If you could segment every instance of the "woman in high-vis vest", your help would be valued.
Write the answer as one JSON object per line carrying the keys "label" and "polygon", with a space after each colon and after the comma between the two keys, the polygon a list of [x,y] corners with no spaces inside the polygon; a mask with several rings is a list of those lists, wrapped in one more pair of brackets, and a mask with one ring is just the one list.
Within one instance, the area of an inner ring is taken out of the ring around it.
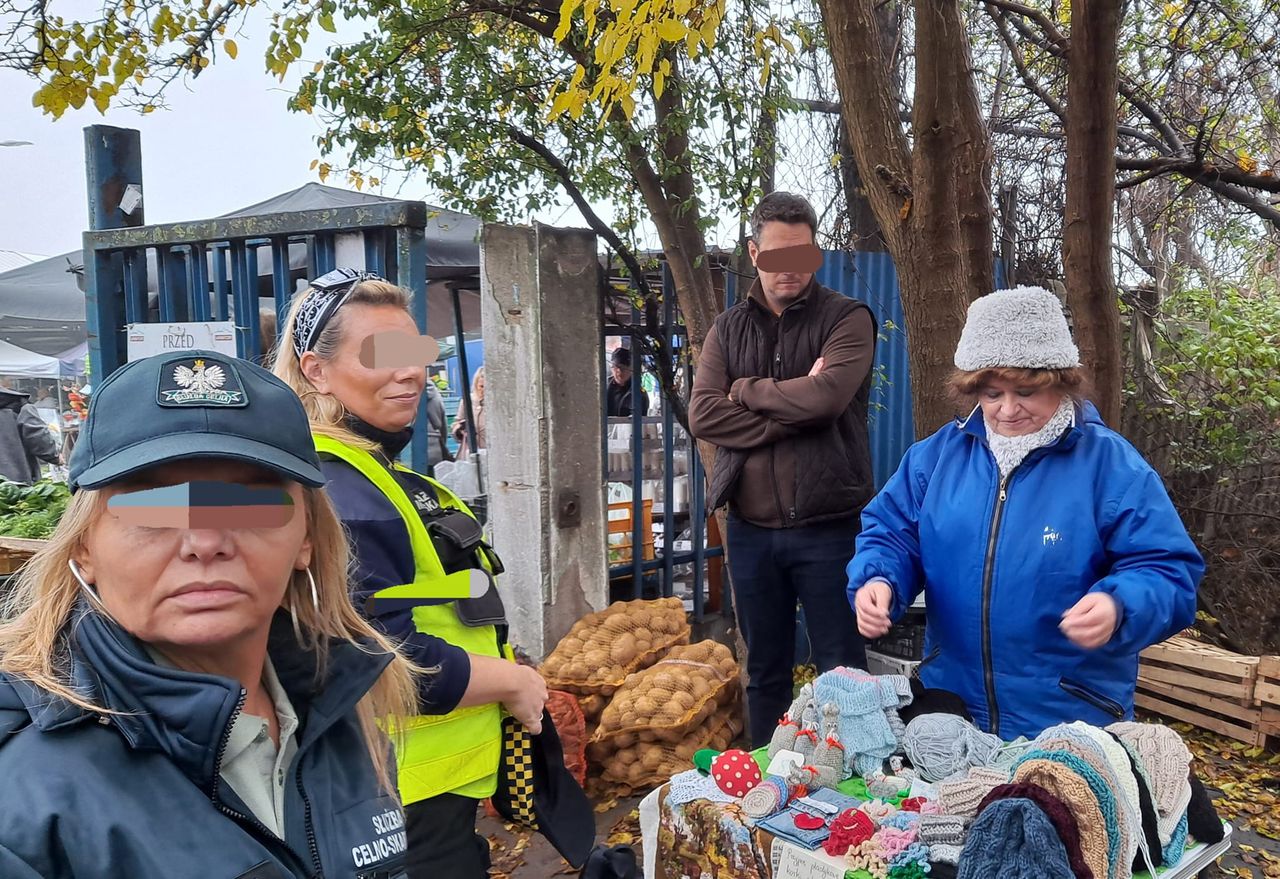
{"label": "woman in high-vis vest", "polygon": [[538,673],[504,658],[505,613],[492,578],[501,566],[469,510],[443,486],[395,462],[409,442],[434,344],[417,332],[405,290],[370,275],[340,269],[314,281],[293,303],[274,362],[274,372],[298,393],[307,411],[332,501],[349,533],[356,565],[352,581],[352,600],[376,626],[401,643],[401,651],[416,664],[436,672],[421,687],[419,712],[397,736],[399,785],[406,812],[410,879],[480,879],[488,874],[488,842],[474,832],[479,801],[495,793],[501,745],[501,719],[504,711],[538,733],[548,690]]}

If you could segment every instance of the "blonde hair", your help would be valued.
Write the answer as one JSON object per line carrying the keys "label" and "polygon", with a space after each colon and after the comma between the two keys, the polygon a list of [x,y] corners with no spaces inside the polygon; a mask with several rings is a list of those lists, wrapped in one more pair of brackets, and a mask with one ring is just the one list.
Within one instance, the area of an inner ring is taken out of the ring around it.
{"label": "blonde hair", "polygon": [[471,389],[473,401],[483,402],[484,392],[479,388],[479,384],[485,377],[485,370],[483,365],[477,368],[472,378]]}
{"label": "blonde hair", "polygon": [[[329,437],[349,446],[369,451],[377,450],[377,444],[354,433],[343,423],[347,413],[346,407],[333,395],[318,391],[302,371],[299,356],[293,345],[293,333],[298,314],[304,302],[315,293],[314,288],[309,288],[293,301],[270,367],[273,373],[291,387],[301,400],[307,413],[313,433]],[[328,322],[310,350],[322,361],[331,361],[344,338],[347,310],[350,305],[391,306],[408,312],[412,298],[409,292],[386,281],[366,280],[355,285],[344,303]]]}
{"label": "blonde hair", "polygon": [[[417,668],[397,652],[395,645],[373,627],[353,608],[348,595],[349,550],[342,525],[324,491],[303,487],[304,505],[312,547],[311,567],[319,603],[313,601],[306,571],[295,571],[287,588],[283,607],[293,610],[303,640],[299,647],[317,652],[317,682],[324,679],[328,642],[350,641],[367,653],[390,653],[394,659],[355,708],[369,756],[381,785],[394,796],[387,739],[378,721],[388,722],[389,728],[403,729],[402,720],[417,714]],[[106,509],[106,497],[101,491],[81,490],[72,497],[54,534],[18,573],[15,586],[0,614],[0,670],[26,680],[50,694],[103,717],[115,712],[90,700],[73,688],[65,632],[74,624],[73,611],[81,589],[68,564],[84,546],[84,538]]]}

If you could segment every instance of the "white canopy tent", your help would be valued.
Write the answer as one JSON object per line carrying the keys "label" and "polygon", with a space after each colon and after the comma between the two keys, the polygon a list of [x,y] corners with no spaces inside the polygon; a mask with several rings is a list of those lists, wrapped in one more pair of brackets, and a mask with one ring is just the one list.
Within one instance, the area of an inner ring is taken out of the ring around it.
{"label": "white canopy tent", "polygon": [[24,378],[54,378],[84,375],[84,355],[87,345],[83,344],[60,355],[42,355],[0,340],[0,376]]}

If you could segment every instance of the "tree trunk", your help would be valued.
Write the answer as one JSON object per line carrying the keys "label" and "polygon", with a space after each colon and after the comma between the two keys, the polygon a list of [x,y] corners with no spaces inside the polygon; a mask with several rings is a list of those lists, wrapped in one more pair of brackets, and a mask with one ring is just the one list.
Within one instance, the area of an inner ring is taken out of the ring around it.
{"label": "tree trunk", "polygon": [[993,290],[992,211],[990,192],[991,150],[973,79],[967,36],[957,0],[916,0],[916,69],[913,117],[914,154],[909,154],[888,65],[884,62],[873,0],[820,0],[841,99],[842,117],[870,203],[897,269],[908,340],[915,431],[918,438],[929,434],[955,414],[945,389],[968,302]]}
{"label": "tree trunk", "polygon": [[1111,162],[1098,159],[1116,154],[1117,54],[1120,8],[1119,0],[1076,0],[1071,7],[1071,35],[1068,56],[1066,211],[1064,234],[1065,285],[1073,314],[1082,361],[1092,372],[1096,405],[1107,424],[1120,426],[1123,371],[1121,325],[1112,262],[1112,238],[1115,197],[1115,171]]}

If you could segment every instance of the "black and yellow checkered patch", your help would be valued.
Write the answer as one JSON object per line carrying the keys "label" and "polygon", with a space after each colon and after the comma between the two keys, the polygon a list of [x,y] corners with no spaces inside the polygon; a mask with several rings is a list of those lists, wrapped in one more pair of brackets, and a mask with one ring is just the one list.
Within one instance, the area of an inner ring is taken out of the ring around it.
{"label": "black and yellow checkered patch", "polygon": [[512,717],[504,718],[503,731],[503,776],[506,782],[506,791],[513,821],[533,831],[540,830],[534,808],[534,774],[532,750],[532,738],[528,730]]}

